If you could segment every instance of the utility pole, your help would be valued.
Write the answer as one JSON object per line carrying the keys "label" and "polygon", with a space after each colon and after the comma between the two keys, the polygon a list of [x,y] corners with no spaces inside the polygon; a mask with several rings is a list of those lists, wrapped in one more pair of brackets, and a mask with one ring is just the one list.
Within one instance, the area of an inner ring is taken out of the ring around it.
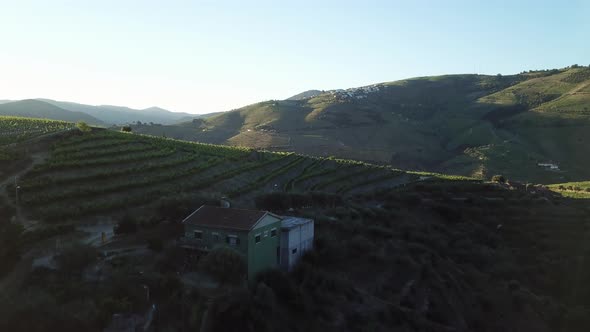
{"label": "utility pole", "polygon": [[150,298],[150,295],[149,286],[148,286],[145,284],[142,285],[142,286],[146,291],[146,299],[149,305]]}

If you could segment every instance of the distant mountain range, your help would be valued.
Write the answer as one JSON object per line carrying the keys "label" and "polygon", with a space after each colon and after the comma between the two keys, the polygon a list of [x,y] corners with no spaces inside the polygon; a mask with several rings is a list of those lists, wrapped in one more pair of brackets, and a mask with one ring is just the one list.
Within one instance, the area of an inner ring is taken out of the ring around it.
{"label": "distant mountain range", "polygon": [[[144,109],[134,109],[122,106],[100,105],[96,106],[70,102],[50,100],[41,98],[18,101],[4,100],[0,100],[0,114],[9,115],[16,115],[34,117],[42,117],[61,120],[74,121],[82,120],[94,125],[116,125],[140,122],[163,124],[173,124],[188,121],[197,118],[207,117],[208,115],[199,115],[169,111],[158,107],[152,107]],[[87,115],[83,117],[80,113]]]}
{"label": "distant mountain range", "polygon": [[[543,183],[562,182],[566,180],[582,180],[590,178],[590,155],[587,150],[590,139],[590,67],[573,66],[569,68],[526,72],[515,75],[479,75],[471,74],[422,77],[343,90],[322,91],[310,90],[287,99],[261,102],[205,119],[170,126],[134,126],[135,132],[205,142],[246,146],[275,150],[292,151],[313,155],[349,158],[388,164],[405,169],[419,169],[483,177],[501,173],[510,178]],[[548,167],[542,164],[555,164],[559,169]]]}
{"label": "distant mountain range", "polygon": [[43,118],[75,122],[79,121],[83,121],[93,125],[105,125],[105,123],[98,119],[88,114],[82,112],[66,110],[46,102],[38,100],[30,99],[29,100],[13,101],[0,102],[0,115],[5,115],[26,117]]}

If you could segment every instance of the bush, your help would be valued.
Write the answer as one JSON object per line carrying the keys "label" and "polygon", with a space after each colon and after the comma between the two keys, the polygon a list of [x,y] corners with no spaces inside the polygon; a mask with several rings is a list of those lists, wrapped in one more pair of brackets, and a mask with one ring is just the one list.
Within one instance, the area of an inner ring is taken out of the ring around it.
{"label": "bush", "polygon": [[86,267],[97,259],[97,252],[95,248],[88,245],[77,243],[66,249],[60,254],[55,257],[56,264],[61,271],[66,274],[80,274]]}
{"label": "bush", "polygon": [[137,224],[136,220],[132,217],[128,215],[125,215],[117,224],[114,228],[114,233],[119,235],[120,234],[128,234],[135,233],[137,230]]}
{"label": "bush", "polygon": [[232,249],[226,247],[222,247],[213,250],[206,255],[201,262],[200,267],[206,272],[217,279],[222,283],[230,282],[232,283],[236,283],[244,279],[247,268],[244,257],[239,253]]}
{"label": "bush", "polygon": [[163,247],[163,241],[159,238],[150,238],[152,239],[148,239],[148,249],[158,252],[162,251]]}
{"label": "bush", "polygon": [[92,131],[92,129],[89,125],[82,121],[80,121],[76,123],[76,126],[81,132],[86,133]]}
{"label": "bush", "polygon": [[492,175],[491,181],[494,182],[501,183],[505,183],[506,181],[505,177],[502,175],[494,175],[493,177]]}
{"label": "bush", "polygon": [[131,126],[127,125],[122,127],[121,128],[121,132],[130,132],[128,133],[132,132],[132,130]]}

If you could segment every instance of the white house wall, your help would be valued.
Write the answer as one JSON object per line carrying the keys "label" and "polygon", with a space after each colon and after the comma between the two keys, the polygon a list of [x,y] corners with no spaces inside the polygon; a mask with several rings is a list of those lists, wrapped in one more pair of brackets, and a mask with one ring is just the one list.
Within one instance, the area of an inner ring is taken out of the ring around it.
{"label": "white house wall", "polygon": [[[314,223],[313,221],[300,225],[296,226],[287,230],[281,230],[281,241],[280,248],[281,264],[284,269],[291,270],[298,261],[302,255],[313,247],[314,231]],[[296,249],[295,253],[292,252]]]}

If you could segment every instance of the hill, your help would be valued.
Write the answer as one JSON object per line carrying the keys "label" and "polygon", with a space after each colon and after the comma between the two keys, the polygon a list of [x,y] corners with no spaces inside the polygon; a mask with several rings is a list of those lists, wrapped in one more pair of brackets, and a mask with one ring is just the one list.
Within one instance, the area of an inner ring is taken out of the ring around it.
{"label": "hill", "polygon": [[67,131],[74,128],[74,124],[70,122],[52,120],[18,117],[0,116],[0,147],[4,145],[14,144],[36,137],[54,133]]}
{"label": "hill", "polygon": [[[113,314],[129,308],[147,308],[158,303],[158,325],[173,330],[199,329],[204,320],[211,331],[234,331],[250,325],[250,330],[275,331],[287,326],[294,331],[396,331],[584,331],[588,324],[590,289],[585,281],[590,274],[588,236],[590,221],[587,199],[566,198],[543,187],[512,183],[488,183],[467,178],[405,171],[348,160],[308,157],[291,153],[260,152],[251,149],[195,143],[96,129],[88,133],[70,130],[42,137],[42,141],[23,141],[6,151],[19,154],[0,164],[0,171],[9,168],[0,178],[0,218],[9,220],[16,215],[30,227],[26,232],[11,223],[0,223],[0,274],[0,293],[1,331],[34,330],[39,324],[66,331],[99,331]],[[180,221],[202,203],[216,204],[221,197],[227,197],[234,207],[248,207],[315,219],[314,248],[291,273],[272,271],[260,275],[248,286],[219,287],[208,282],[192,282],[197,264],[174,243],[181,234]],[[106,225],[125,222],[135,225],[136,233],[121,234],[97,250],[75,242],[91,243],[97,232],[98,243]],[[34,120],[24,119],[17,128],[27,127]],[[37,312],[36,320],[20,319]],[[14,174],[18,174],[18,191],[14,186]],[[150,300],[146,302],[145,288],[149,287]]]}
{"label": "hill", "polygon": [[[262,148],[278,151],[290,151],[326,157],[330,155],[391,165],[397,168],[425,170],[487,178],[495,173],[526,181],[548,183],[582,180],[590,177],[590,160],[587,154],[577,153],[590,138],[588,105],[589,67],[575,67],[557,70],[535,71],[505,76],[467,75],[451,75],[416,78],[344,90],[335,90],[295,100],[266,101],[215,116],[192,125],[160,127],[141,126],[134,129],[141,133],[213,143]],[[559,164],[559,172],[550,171],[537,164],[551,162]]]}
{"label": "hill", "polygon": [[42,101],[36,100],[22,100],[0,104],[0,115],[35,118],[41,118],[74,122],[83,121],[89,124],[98,125],[104,125],[103,122],[85,113],[66,110]]}
{"label": "hill", "polygon": [[198,117],[199,116],[187,113],[173,112],[157,107],[152,107],[142,110],[119,106],[103,105],[95,106],[69,102],[58,101],[47,99],[40,99],[46,102],[67,110],[86,113],[101,120],[104,123],[112,125],[134,123],[138,121],[147,123],[172,124]]}
{"label": "hill", "polygon": [[295,95],[286,99],[287,100],[301,100],[310,98],[314,97],[323,93],[325,91],[317,90],[308,90],[301,93]]}
{"label": "hill", "polygon": [[181,196],[196,199],[204,195],[214,197],[228,196],[236,204],[251,208],[255,197],[261,193],[273,191],[302,192],[313,190],[344,195],[417,181],[423,174],[399,171],[388,167],[371,165],[353,161],[312,158],[290,153],[260,152],[244,148],[227,147],[185,142],[102,130],[90,134],[79,136],[72,132],[73,137],[59,142],[53,149],[49,159],[22,176],[19,184],[22,191],[20,200],[33,219],[40,218],[50,221],[87,219],[91,217],[111,217],[120,213],[131,213],[136,205],[145,214],[145,208],[157,206],[161,197]]}

